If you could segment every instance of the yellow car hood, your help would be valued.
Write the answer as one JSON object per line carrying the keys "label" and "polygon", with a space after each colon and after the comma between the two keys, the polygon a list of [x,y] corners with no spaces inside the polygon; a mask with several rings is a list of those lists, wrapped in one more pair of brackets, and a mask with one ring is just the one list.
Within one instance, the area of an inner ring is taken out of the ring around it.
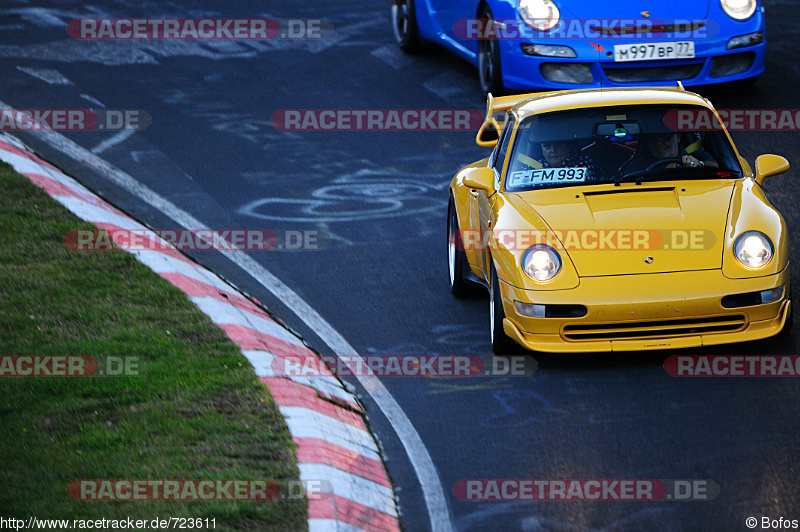
{"label": "yellow car hood", "polygon": [[726,225],[735,180],[677,181],[639,184],[631,183],[569,187],[524,192],[515,194],[536,212],[529,216],[538,216],[553,230],[547,239],[570,257],[580,277],[721,269]]}

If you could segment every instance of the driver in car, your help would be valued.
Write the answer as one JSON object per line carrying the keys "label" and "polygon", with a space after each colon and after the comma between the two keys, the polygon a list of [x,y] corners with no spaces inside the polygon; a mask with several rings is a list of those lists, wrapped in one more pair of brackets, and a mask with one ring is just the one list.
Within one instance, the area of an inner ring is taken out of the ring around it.
{"label": "driver in car", "polygon": [[664,165],[656,165],[660,167],[668,168],[683,167],[693,168],[700,167],[718,167],[712,156],[701,148],[695,149],[690,153],[680,145],[677,133],[659,133],[647,135],[645,141],[646,151],[642,156],[632,161],[626,171],[631,172],[648,169],[660,161],[664,161]]}

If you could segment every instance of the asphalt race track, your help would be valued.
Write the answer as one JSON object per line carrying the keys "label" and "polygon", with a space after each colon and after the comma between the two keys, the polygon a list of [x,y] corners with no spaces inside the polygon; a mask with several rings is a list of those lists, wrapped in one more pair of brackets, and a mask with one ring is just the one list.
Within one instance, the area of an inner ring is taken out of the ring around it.
{"label": "asphalt race track", "polygon": [[[81,109],[98,107],[145,110],[153,120],[150,128],[130,134],[95,131],[63,132],[64,136],[130,175],[212,228],[305,231],[319,236],[320,250],[254,251],[249,254],[315,308],[361,355],[475,355],[490,365],[488,296],[457,301],[448,290],[445,239],[447,184],[458,168],[488,153],[474,144],[474,131],[280,131],[269,122],[275,111],[290,109],[485,109],[475,69],[454,56],[434,48],[419,56],[406,56],[395,47],[389,20],[389,2],[353,0],[307,3],[238,1],[233,8],[205,0],[96,1],[91,9],[76,1],[38,2],[7,0],[0,9],[0,101],[19,109]],[[796,451],[800,421],[800,381],[796,378],[677,378],[667,375],[662,363],[672,352],[533,357],[539,367],[532,376],[451,378],[389,377],[381,379],[418,432],[437,470],[454,530],[745,530],[746,517],[800,519],[800,459]],[[79,17],[230,17],[323,18],[335,29],[323,39],[256,41],[76,41],[67,36],[65,24]],[[453,487],[462,479],[700,479],[719,486],[719,494],[709,501],[603,502],[464,502],[454,496]],[[800,74],[800,5],[792,0],[766,0],[768,36],[767,72],[753,87],[729,86],[696,89],[721,109],[796,109]],[[785,155],[794,169],[766,181],[766,194],[784,215],[791,233],[794,278],[798,280],[800,132],[738,132],[731,133],[741,153],[751,164],[761,152]],[[422,489],[399,437],[380,410],[355,379],[347,378],[364,399],[396,487],[406,531],[431,529]],[[30,132],[18,136],[43,156],[151,228],[176,228],[167,216]],[[334,354],[307,325],[248,275],[217,252],[199,251],[189,254],[264,303],[323,354]],[[797,355],[798,332],[794,338],[695,350],[687,354]]]}

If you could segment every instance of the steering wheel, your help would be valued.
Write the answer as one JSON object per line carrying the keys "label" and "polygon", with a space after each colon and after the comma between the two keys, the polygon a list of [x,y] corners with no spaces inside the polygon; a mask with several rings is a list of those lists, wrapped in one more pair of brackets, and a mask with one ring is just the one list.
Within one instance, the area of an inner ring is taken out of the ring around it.
{"label": "steering wheel", "polygon": [[667,157],[654,162],[647,167],[645,171],[649,171],[655,168],[664,164],[674,163],[682,163],[682,158],[678,157]]}

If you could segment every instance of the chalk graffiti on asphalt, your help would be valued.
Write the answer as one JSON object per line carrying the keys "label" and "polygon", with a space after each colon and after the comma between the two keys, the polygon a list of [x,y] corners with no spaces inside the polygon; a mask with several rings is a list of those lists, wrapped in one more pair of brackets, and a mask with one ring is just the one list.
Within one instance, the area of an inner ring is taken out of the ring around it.
{"label": "chalk graffiti on asphalt", "polygon": [[442,212],[446,204],[446,197],[442,192],[450,180],[443,174],[419,175],[409,178],[408,173],[393,169],[361,169],[353,173],[334,179],[332,183],[310,190],[309,198],[266,197],[251,201],[237,210],[238,214],[266,220],[300,222],[347,222],[401,216],[408,216],[435,211]]}

